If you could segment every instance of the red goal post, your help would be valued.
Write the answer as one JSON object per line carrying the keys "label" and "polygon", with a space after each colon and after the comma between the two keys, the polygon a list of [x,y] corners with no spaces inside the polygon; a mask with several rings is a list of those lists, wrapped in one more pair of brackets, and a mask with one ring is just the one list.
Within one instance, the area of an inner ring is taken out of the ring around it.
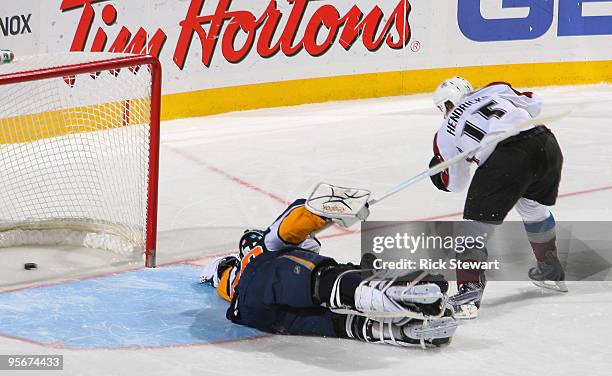
{"label": "red goal post", "polygon": [[77,244],[130,255],[144,255],[146,267],[154,267],[156,262],[156,247],[160,117],[161,97],[161,64],[152,56],[101,53],[66,53],[24,57],[0,66],[0,247],[19,246],[31,244]]}

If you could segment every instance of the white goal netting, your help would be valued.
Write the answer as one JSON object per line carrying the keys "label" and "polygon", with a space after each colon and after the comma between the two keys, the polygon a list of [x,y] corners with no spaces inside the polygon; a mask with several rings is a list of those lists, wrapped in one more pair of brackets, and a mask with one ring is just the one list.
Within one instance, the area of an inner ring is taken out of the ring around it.
{"label": "white goal netting", "polygon": [[[94,70],[96,62],[125,57],[120,55],[85,53],[59,55],[46,55],[26,57],[0,66],[0,247],[34,244],[67,244],[101,248],[128,255],[142,255],[147,247],[147,230],[155,218],[148,218],[148,208],[157,197],[148,197],[152,168],[150,154],[150,144],[152,133],[151,115],[152,67],[136,60],[130,66],[75,74],[76,70],[90,65]],[[56,77],[6,83],[8,76],[27,76],[34,71],[42,72],[50,68],[58,71]]]}

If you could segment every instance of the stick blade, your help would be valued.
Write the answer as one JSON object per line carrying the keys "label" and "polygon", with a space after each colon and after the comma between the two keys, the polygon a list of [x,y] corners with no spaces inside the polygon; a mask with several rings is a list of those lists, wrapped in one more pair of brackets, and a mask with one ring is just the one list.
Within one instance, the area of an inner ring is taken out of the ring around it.
{"label": "stick blade", "polygon": [[533,284],[544,289],[545,289],[558,292],[566,293],[569,291],[565,282],[566,281],[532,281]]}

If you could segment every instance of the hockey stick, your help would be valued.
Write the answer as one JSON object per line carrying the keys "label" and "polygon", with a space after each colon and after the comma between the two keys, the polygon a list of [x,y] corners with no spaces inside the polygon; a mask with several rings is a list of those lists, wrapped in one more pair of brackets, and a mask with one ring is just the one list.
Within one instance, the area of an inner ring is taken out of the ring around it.
{"label": "hockey stick", "polygon": [[528,127],[556,121],[565,117],[571,113],[569,110],[547,116],[532,118],[518,124],[512,130],[505,132],[482,143],[470,150],[462,152],[454,157],[401,182],[395,187],[378,198],[372,199],[367,203],[371,206],[392,196],[421,180],[439,173],[453,165],[463,160],[471,157],[480,151],[516,135]]}

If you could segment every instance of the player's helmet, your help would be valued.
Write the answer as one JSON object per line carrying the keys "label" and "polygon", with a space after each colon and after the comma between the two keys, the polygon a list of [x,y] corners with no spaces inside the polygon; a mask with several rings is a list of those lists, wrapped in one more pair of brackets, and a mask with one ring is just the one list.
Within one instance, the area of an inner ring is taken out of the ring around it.
{"label": "player's helmet", "polygon": [[463,97],[473,91],[473,86],[465,79],[459,76],[446,80],[438,87],[434,93],[433,99],[436,106],[442,113],[446,114],[447,110],[446,103],[451,102],[453,106],[457,106],[457,105]]}
{"label": "player's helmet", "polygon": [[265,232],[261,230],[255,230],[245,230],[240,240],[239,245],[240,258],[242,258],[246,255],[253,249],[258,246],[261,246],[265,251],[265,244],[264,240]]}

